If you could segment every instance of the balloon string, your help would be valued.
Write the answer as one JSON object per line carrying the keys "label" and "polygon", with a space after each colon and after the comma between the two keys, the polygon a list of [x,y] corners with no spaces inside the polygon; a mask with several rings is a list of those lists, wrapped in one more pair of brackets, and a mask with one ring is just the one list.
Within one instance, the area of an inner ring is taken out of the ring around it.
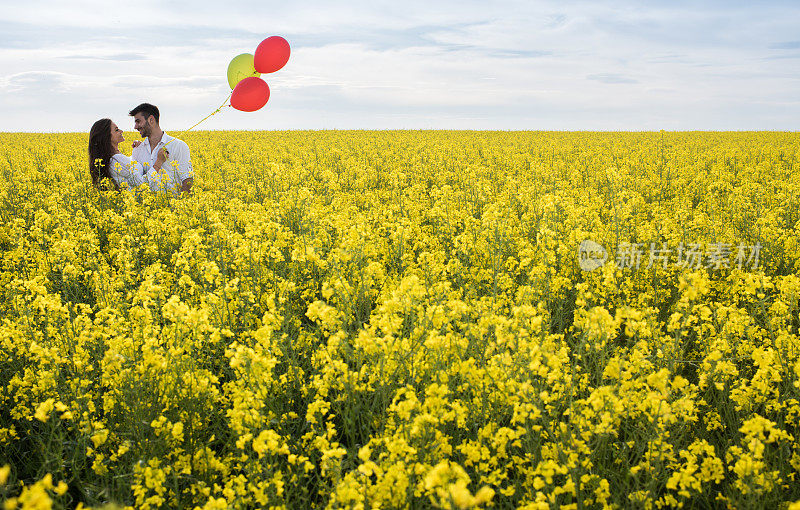
{"label": "balloon string", "polygon": [[232,97],[232,92],[219,107],[211,113],[199,121],[189,128],[181,132],[171,140],[164,145],[164,147],[168,146],[171,142],[178,138],[188,131],[190,131],[203,122],[213,116],[222,111],[223,108],[231,106],[226,102]]}

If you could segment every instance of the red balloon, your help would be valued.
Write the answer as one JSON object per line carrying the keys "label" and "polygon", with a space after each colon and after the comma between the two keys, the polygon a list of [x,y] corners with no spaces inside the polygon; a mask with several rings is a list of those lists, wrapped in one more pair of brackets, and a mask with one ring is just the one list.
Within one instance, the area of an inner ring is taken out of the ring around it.
{"label": "red balloon", "polygon": [[265,81],[257,77],[247,77],[240,81],[233,90],[231,98],[231,106],[241,111],[248,112],[253,112],[263,107],[268,101],[270,94],[269,87]]}
{"label": "red balloon", "polygon": [[289,44],[283,37],[277,36],[271,36],[261,42],[255,51],[254,56],[254,66],[257,72],[262,73],[271,73],[279,70],[287,63],[290,55],[290,48]]}

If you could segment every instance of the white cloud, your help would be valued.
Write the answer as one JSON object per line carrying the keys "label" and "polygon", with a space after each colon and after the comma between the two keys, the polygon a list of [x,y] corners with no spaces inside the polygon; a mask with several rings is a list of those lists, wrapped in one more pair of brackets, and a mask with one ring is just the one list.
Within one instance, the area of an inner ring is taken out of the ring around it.
{"label": "white cloud", "polygon": [[631,1],[562,3],[556,1],[446,2],[414,1],[406,2],[292,3],[179,1],[165,4],[149,0],[127,6],[84,0],[67,4],[33,0],[4,7],[0,21],[0,103],[7,130],[37,130],[44,120],[52,130],[85,130],[99,116],[110,116],[123,126],[129,107],[145,100],[158,104],[170,129],[188,127],[214,109],[230,91],[224,75],[229,59],[242,52],[252,52],[262,37],[281,33],[292,43],[292,59],[279,73],[264,76],[273,94],[264,110],[247,114],[228,109],[203,125],[209,128],[401,128],[434,127],[503,129],[535,128],[544,129],[798,129],[800,68],[789,63],[799,57],[795,27],[800,23],[800,8],[788,2],[748,4],[676,2],[639,3]]}
{"label": "white cloud", "polygon": [[6,93],[12,93],[33,90],[41,91],[45,90],[54,91],[62,91],[66,89],[65,80],[69,75],[60,72],[46,71],[31,71],[14,74],[4,77],[0,82],[0,90]]}

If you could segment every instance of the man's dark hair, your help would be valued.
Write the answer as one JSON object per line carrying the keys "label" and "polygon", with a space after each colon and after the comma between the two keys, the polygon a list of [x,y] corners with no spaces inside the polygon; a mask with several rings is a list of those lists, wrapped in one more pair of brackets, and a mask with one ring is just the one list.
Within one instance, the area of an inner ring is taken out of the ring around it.
{"label": "man's dark hair", "polygon": [[129,112],[129,116],[134,116],[140,113],[142,113],[146,121],[151,115],[155,118],[156,123],[159,123],[159,119],[160,115],[157,107],[151,104],[147,103],[142,103],[134,108]]}

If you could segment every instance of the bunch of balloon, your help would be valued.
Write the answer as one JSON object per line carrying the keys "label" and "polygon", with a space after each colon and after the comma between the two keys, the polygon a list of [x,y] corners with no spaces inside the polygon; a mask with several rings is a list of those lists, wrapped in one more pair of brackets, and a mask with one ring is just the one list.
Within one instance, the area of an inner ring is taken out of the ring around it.
{"label": "bunch of balloon", "polygon": [[[179,134],[177,138],[196,127],[229,106],[245,112],[253,112],[263,107],[269,99],[270,93],[269,87],[260,77],[262,73],[272,73],[282,68],[288,61],[290,54],[290,48],[288,42],[280,36],[271,36],[261,42],[258,46],[254,54],[241,54],[233,58],[229,64],[227,72],[228,82],[232,91],[226,100],[214,111],[190,127]],[[165,149],[173,140],[164,145]],[[230,105],[226,104],[230,98]]]}
{"label": "bunch of balloon", "polygon": [[258,110],[264,106],[269,99],[270,91],[266,82],[260,78],[261,74],[273,73],[283,68],[288,61],[290,54],[290,46],[284,38],[279,36],[271,36],[261,42],[256,49],[254,54],[242,54],[235,57],[229,64],[227,74],[229,84],[232,90],[230,105],[240,111],[251,112]]}

